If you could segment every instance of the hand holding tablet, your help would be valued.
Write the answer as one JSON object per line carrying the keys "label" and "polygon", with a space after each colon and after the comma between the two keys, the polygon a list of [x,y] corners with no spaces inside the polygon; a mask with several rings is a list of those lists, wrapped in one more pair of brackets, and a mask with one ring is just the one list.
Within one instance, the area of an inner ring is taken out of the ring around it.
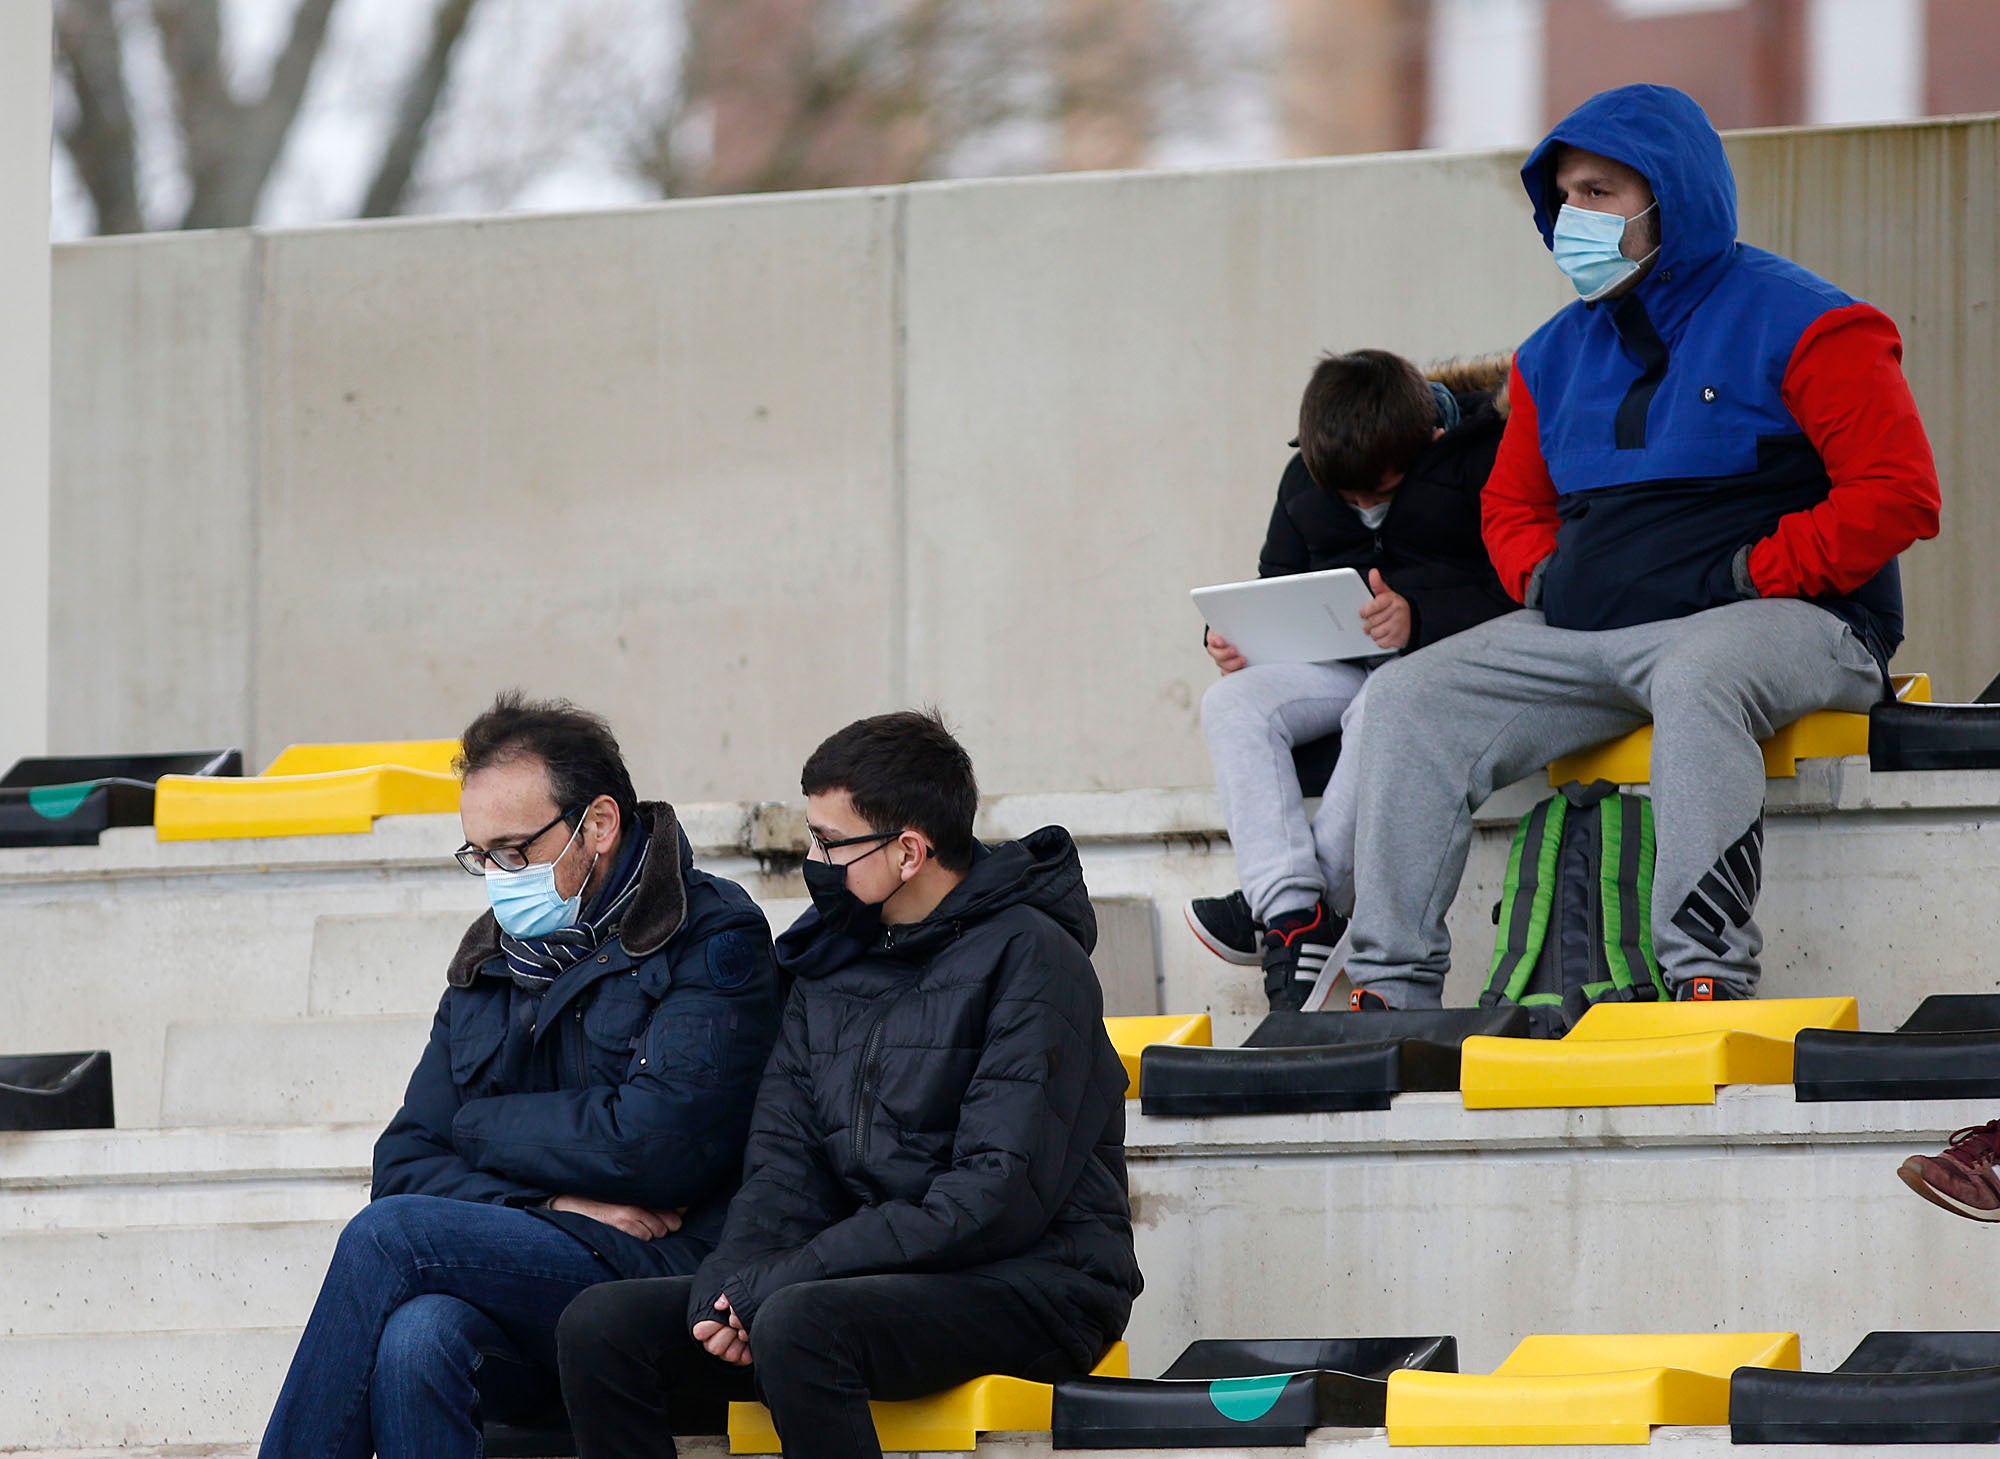
{"label": "hand holding tablet", "polygon": [[1385,653],[1364,628],[1361,614],[1377,597],[1354,568],[1337,569],[1195,588],[1190,595],[1215,634],[1231,642],[1251,665],[1270,663],[1305,663],[1379,657]]}

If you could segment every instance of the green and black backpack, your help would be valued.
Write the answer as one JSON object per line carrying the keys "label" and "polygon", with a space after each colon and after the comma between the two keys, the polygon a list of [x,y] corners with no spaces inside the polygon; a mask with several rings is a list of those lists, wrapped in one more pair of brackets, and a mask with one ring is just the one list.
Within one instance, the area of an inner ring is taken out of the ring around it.
{"label": "green and black backpack", "polygon": [[1649,799],[1620,793],[1609,781],[1567,785],[1523,816],[1512,843],[1501,900],[1496,910],[1497,942],[1481,1007],[1520,1005],[1529,1009],[1533,1036],[1560,1037],[1596,1001],[1649,1001],[1669,998],[1653,948],[1650,907],[1655,854],[1653,818]]}

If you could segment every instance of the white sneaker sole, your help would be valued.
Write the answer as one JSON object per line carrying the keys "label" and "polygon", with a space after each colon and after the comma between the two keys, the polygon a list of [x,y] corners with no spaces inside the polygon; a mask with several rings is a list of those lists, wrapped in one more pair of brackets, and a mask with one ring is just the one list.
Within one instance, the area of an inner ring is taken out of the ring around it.
{"label": "white sneaker sole", "polygon": [[1201,923],[1193,911],[1193,898],[1183,904],[1184,919],[1190,929],[1203,946],[1220,959],[1234,966],[1247,967],[1261,967],[1261,948],[1246,954],[1223,943],[1213,936]]}

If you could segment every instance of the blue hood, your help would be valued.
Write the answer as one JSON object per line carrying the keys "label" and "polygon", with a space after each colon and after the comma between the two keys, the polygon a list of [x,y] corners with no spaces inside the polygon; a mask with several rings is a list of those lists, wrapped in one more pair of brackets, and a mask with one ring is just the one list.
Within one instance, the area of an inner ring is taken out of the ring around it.
{"label": "blue hood", "polygon": [[1737,222],[1735,180],[1719,135],[1695,100],[1675,88],[1641,84],[1619,87],[1591,97],[1558,123],[1530,154],[1520,173],[1543,239],[1550,247],[1556,207],[1551,200],[1555,150],[1564,143],[1625,163],[1647,177],[1660,207],[1661,249],[1657,264],[1636,292],[1650,300],[1661,285],[1694,284],[1694,275],[1734,252]]}

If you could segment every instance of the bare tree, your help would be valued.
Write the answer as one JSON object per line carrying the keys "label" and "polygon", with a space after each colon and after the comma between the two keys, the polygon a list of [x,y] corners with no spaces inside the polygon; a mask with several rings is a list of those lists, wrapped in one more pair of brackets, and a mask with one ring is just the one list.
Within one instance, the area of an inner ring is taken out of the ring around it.
{"label": "bare tree", "polygon": [[1063,167],[1139,165],[1156,133],[1159,83],[1171,76],[1178,95],[1191,97],[1235,74],[1243,59],[1205,33],[1200,6],[1157,0],[1062,0],[1050,6],[954,3],[940,0],[689,0],[680,79],[663,106],[634,131],[632,164],[666,196],[907,182],[940,175],[965,144],[1019,123],[1051,125],[1059,138],[1050,161]]}
{"label": "bare tree", "polygon": [[[224,21],[219,0],[151,0],[149,14],[171,89],[172,112],[187,183],[187,202],[171,227],[208,229],[253,223],[272,174],[296,123],[340,0],[299,0],[261,94],[243,99],[232,90],[224,61]],[[139,187],[139,143],[127,79],[128,41],[136,9],[106,0],[59,0],[55,16],[56,66],[73,103],[57,134],[92,202],[98,233],[134,232],[149,226]],[[449,78],[452,56],[480,0],[440,0],[423,58],[407,83],[362,205],[370,217],[396,211],[404,205],[423,142]]]}
{"label": "bare tree", "polygon": [[[96,232],[252,223],[282,165],[285,190],[312,176],[287,145],[350,73],[369,75],[353,104],[380,118],[385,138],[353,179],[360,217],[439,207],[503,211],[536,196],[574,196],[578,176],[619,199],[909,182],[971,167],[1004,170],[1142,165],[1175,118],[1244,73],[1245,56],[1210,0],[569,0],[429,0],[416,29],[395,31],[416,52],[409,63],[369,56],[350,25],[328,46],[346,0],[289,0],[266,80],[231,79],[229,0],[57,0],[58,134],[96,216]],[[185,205],[161,205],[185,181]],[[356,5],[356,18],[394,13]]]}
{"label": "bare tree", "polygon": [[452,58],[479,0],[443,0],[435,14],[426,53],[405,91],[395,123],[361,207],[361,217],[382,217],[402,212],[418,158],[450,74]]}
{"label": "bare tree", "polygon": [[76,103],[73,117],[59,128],[59,136],[92,200],[101,232],[131,232],[145,227],[139,206],[131,103],[124,80],[122,43],[110,0],[70,0],[56,10],[54,27],[57,63],[67,75]]}

